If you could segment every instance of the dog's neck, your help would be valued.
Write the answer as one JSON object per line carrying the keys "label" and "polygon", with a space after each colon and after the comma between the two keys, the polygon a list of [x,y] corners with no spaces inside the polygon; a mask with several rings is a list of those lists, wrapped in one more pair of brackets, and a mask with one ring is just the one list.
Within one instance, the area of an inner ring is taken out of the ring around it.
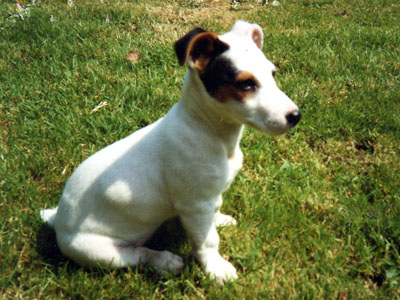
{"label": "dog's neck", "polygon": [[218,138],[222,143],[226,150],[228,158],[233,157],[237,148],[238,148],[244,126],[244,125],[233,121],[225,119],[221,116],[221,112],[212,105],[213,101],[218,101],[213,99],[212,98],[211,105],[206,97],[210,98],[195,71],[188,68],[186,75],[181,97],[179,104],[185,111],[189,117],[200,124],[208,134],[210,134]]}

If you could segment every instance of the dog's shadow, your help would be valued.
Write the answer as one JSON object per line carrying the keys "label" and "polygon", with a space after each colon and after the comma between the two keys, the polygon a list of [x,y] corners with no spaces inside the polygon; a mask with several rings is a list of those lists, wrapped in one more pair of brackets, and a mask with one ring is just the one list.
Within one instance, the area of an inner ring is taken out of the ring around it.
{"label": "dog's shadow", "polygon": [[[185,232],[179,218],[174,218],[167,221],[159,227],[150,239],[146,242],[145,246],[151,249],[160,251],[164,250],[168,250],[184,258],[190,256],[190,249]],[[68,271],[73,272],[83,267],[76,264],[62,253],[57,244],[55,230],[46,224],[41,224],[37,233],[37,241],[36,243],[37,251],[42,258],[43,262],[49,267],[50,267],[53,273],[57,274],[60,268],[67,268]],[[139,270],[143,269],[140,265]]]}
{"label": "dog's shadow", "polygon": [[59,269],[66,266],[69,269],[76,269],[79,267],[74,262],[63,255],[57,244],[56,238],[56,234],[53,228],[50,227],[46,224],[41,224],[37,232],[36,239],[36,249],[43,261],[53,272],[53,273],[57,274]]}

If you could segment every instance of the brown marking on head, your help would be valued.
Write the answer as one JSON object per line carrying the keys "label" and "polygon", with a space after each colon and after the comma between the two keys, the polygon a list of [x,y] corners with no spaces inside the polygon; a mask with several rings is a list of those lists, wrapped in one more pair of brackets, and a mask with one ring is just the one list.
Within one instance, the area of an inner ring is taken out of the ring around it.
{"label": "brown marking on head", "polygon": [[255,93],[260,86],[259,82],[253,74],[249,72],[244,71],[239,73],[235,78],[231,84],[222,85],[216,88],[214,93],[211,95],[219,101],[224,102],[228,101],[232,99],[237,101],[244,102]]}
{"label": "brown marking on head", "polygon": [[183,37],[176,42],[174,46],[178,60],[180,65],[182,65],[186,62],[188,62],[190,67],[197,69],[201,73],[206,69],[210,61],[217,56],[228,49],[229,47],[227,44],[218,39],[218,36],[214,33],[205,31],[200,28],[195,28],[188,33]]}

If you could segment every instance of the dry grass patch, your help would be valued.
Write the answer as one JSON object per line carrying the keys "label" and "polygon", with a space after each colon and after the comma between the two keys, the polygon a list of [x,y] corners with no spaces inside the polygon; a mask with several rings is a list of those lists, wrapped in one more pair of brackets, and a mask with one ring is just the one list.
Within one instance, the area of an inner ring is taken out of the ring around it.
{"label": "dry grass patch", "polygon": [[243,18],[243,11],[253,9],[257,6],[261,6],[259,4],[245,3],[240,4],[240,11],[235,9],[231,1],[224,1],[198,1],[195,3],[185,1],[181,1],[179,5],[166,3],[156,6],[148,6],[147,11],[152,17],[151,28],[158,34],[160,42],[169,42],[178,39],[190,29],[211,24],[215,27],[224,28],[230,28],[238,18]]}

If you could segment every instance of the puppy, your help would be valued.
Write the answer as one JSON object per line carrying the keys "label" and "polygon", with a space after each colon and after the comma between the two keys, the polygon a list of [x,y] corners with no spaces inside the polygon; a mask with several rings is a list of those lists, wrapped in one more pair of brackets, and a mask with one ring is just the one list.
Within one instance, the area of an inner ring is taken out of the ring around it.
{"label": "puppy", "polygon": [[301,116],[297,106],[277,87],[273,77],[275,69],[272,63],[266,59],[261,50],[263,43],[263,34],[260,26],[242,21],[237,21],[231,31],[219,36],[199,28],[194,29],[175,43],[175,50],[180,65],[187,64],[187,71],[180,100],[164,117],[99,151],[84,161],[74,172],[66,184],[57,208],[40,211],[42,218],[55,228],[58,245],[63,253],[79,264],[86,266],[100,266],[114,268],[133,266],[139,263],[149,263],[160,273],[166,272],[179,273],[183,267],[182,258],[167,251],[157,251],[144,247],[145,243],[163,222],[175,216],[179,216],[191,242],[193,253],[205,271],[220,284],[238,277],[235,268],[219,254],[217,226],[235,224],[235,220],[231,217],[220,213],[222,194],[229,186],[242,165],[242,155],[239,144],[243,129],[247,125],[271,135],[282,134],[297,124]]}

